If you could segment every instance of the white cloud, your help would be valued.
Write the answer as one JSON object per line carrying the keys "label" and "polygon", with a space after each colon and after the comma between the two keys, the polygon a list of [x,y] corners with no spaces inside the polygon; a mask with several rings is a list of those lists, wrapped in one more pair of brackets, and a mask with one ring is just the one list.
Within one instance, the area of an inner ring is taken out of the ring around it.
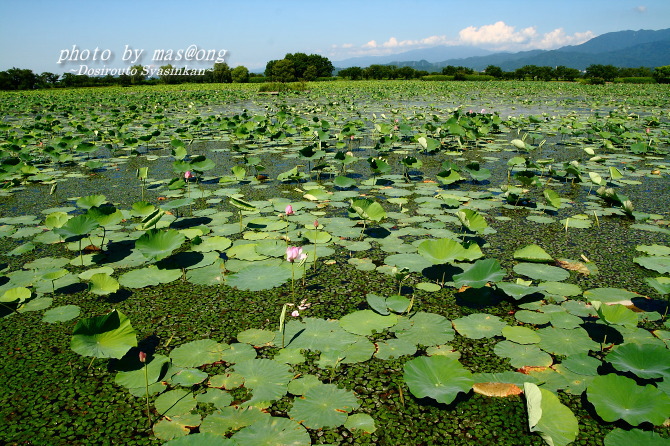
{"label": "white cloud", "polygon": [[480,27],[470,26],[460,30],[457,38],[450,38],[445,35],[435,35],[413,40],[399,40],[393,36],[380,43],[376,40],[371,40],[364,44],[358,46],[350,44],[332,45],[329,56],[335,59],[362,56],[387,55],[415,49],[444,45],[452,46],[457,45],[470,45],[496,51],[518,51],[534,49],[553,49],[567,45],[578,45],[594,37],[594,33],[589,31],[566,34],[563,28],[558,28],[546,33],[541,33],[533,26],[518,30],[502,21],[486,25]]}
{"label": "white cloud", "polygon": [[634,10],[639,13],[645,13],[647,11],[647,7],[643,5],[642,5],[635,7]]}

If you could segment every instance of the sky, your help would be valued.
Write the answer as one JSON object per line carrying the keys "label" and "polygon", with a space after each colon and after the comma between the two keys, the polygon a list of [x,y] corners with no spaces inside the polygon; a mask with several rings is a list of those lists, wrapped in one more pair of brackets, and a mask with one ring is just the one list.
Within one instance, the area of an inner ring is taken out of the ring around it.
{"label": "sky", "polygon": [[232,67],[243,65],[253,71],[261,71],[269,60],[282,59],[286,53],[300,52],[325,56],[338,66],[337,61],[359,56],[392,54],[439,45],[468,45],[496,51],[518,51],[534,49],[552,49],[567,45],[576,45],[607,32],[647,29],[652,30],[670,28],[670,0],[403,0],[331,0],[327,1],[287,0],[218,1],[214,0],[0,0],[0,69],[27,68],[39,73],[46,71],[59,74],[66,72],[81,73],[82,68],[122,68],[138,64],[158,67],[169,63],[176,67],[210,68],[217,60],[224,60]]}

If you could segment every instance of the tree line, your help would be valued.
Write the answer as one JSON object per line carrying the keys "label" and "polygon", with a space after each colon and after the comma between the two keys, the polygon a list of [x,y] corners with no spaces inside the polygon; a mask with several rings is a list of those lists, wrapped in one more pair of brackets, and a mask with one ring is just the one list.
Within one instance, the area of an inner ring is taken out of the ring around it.
{"label": "tree line", "polygon": [[[182,74],[180,68],[169,65],[160,66],[150,78],[141,65],[130,67],[129,74],[98,76],[68,73],[61,75],[48,72],[37,74],[28,69],[13,68],[0,72],[0,90],[27,90],[60,87],[84,87],[117,85],[124,86],[148,84],[209,83],[243,83],[266,80],[276,82],[311,81],[323,79],[332,79],[334,67],[328,58],[316,54],[294,53],[287,53],[284,58],[267,62],[264,75],[252,73],[244,66],[230,68],[226,62],[216,63],[212,67],[196,74]],[[577,69],[564,66],[551,67],[547,66],[526,65],[513,71],[505,71],[499,66],[489,65],[481,73],[467,67],[447,65],[438,72],[430,72],[405,66],[373,64],[367,67],[351,67],[339,70],[337,77],[353,80],[371,79],[375,80],[388,79],[421,79],[427,76],[446,76],[450,80],[464,80],[483,75],[490,79],[508,80],[561,81],[573,81],[583,78],[593,84],[611,82],[618,78],[651,78],[660,83],[670,83],[670,66],[656,67],[622,68],[611,65],[592,64],[583,72]]]}

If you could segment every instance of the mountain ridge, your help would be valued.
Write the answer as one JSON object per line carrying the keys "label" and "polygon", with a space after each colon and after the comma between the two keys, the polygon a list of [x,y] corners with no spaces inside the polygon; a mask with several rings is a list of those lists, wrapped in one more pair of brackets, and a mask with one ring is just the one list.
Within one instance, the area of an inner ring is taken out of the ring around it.
{"label": "mountain ridge", "polygon": [[[355,66],[368,66],[373,64],[407,66],[426,71],[438,71],[446,65],[464,66],[481,72],[489,65],[499,66],[506,71],[511,71],[526,65],[549,66],[561,65],[582,70],[593,64],[614,65],[620,67],[656,67],[670,64],[670,28],[659,30],[628,30],[605,33],[579,45],[570,45],[551,50],[533,50],[517,52],[489,52],[481,55],[482,48],[463,46],[441,46],[417,50],[386,56],[355,57],[332,63],[339,69]],[[452,55],[440,60],[439,53]],[[480,54],[469,54],[469,50]],[[454,52],[448,53],[452,47]],[[430,57],[417,57],[422,55]]]}

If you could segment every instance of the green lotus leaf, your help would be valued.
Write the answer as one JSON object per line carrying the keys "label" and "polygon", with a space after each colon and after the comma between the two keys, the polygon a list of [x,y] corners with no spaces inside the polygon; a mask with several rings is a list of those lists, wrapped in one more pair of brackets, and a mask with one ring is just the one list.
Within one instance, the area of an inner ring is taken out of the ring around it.
{"label": "green lotus leaf", "polygon": [[88,281],[94,275],[99,273],[103,273],[111,276],[114,272],[113,268],[105,266],[105,267],[96,268],[92,268],[82,272],[78,274],[79,279],[84,281]]}
{"label": "green lotus leaf", "polygon": [[187,414],[196,407],[197,402],[191,392],[183,389],[176,389],[164,393],[158,396],[154,402],[156,409],[161,416],[172,418],[172,417]]}
{"label": "green lotus leaf", "polygon": [[33,299],[22,305],[18,307],[17,312],[22,313],[36,311],[40,311],[45,309],[51,306],[53,302],[53,298],[40,297]]}
{"label": "green lotus leaf", "polygon": [[225,388],[226,390],[230,390],[241,387],[244,383],[244,377],[236,373],[233,372],[219,375],[215,375],[211,377],[208,383],[209,387],[221,388]]}
{"label": "green lotus leaf", "polygon": [[644,279],[647,283],[647,284],[654,288],[657,292],[663,296],[670,294],[670,277],[661,277],[651,278],[649,277]]}
{"label": "green lotus leaf", "polygon": [[283,266],[269,265],[260,264],[256,265],[252,264],[243,268],[235,274],[226,277],[226,283],[231,287],[243,290],[258,291],[269,289],[280,286],[290,280],[292,276],[291,268],[287,268]]}
{"label": "green lotus leaf", "polygon": [[35,243],[30,242],[28,242],[18,246],[10,251],[5,253],[6,256],[19,256],[27,253],[33,251],[36,247]]}
{"label": "green lotus leaf", "polygon": [[96,206],[100,206],[107,201],[106,197],[103,195],[88,195],[90,196],[81,197],[76,201],[76,205],[82,208],[87,209]]}
{"label": "green lotus leaf", "polygon": [[257,212],[258,210],[254,205],[246,201],[233,197],[229,197],[229,203],[235,207],[243,211],[252,212]]}
{"label": "green lotus leaf", "polygon": [[646,422],[660,426],[670,415],[670,397],[652,385],[638,386],[633,379],[613,374],[595,376],[586,392],[589,402],[593,404],[598,415],[607,422],[613,422],[621,418],[633,426]]}
{"label": "green lotus leaf", "polygon": [[502,330],[507,324],[497,316],[481,313],[476,313],[456,319],[452,321],[455,329],[460,334],[471,339],[479,339],[502,335]]}
{"label": "green lotus leaf", "polygon": [[576,439],[579,430],[577,419],[569,408],[562,404],[557,396],[553,393],[532,383],[524,383],[524,393],[526,398],[529,427],[532,432],[538,432],[540,436],[544,439],[546,443],[552,446],[565,446],[572,442]]}
{"label": "green lotus leaf", "polygon": [[597,314],[604,323],[609,324],[621,325],[633,328],[637,327],[638,319],[637,314],[625,306],[620,304],[608,305],[604,305],[599,301],[593,300],[591,303]]}
{"label": "green lotus leaf", "polygon": [[349,412],[359,407],[359,403],[353,392],[339,388],[333,384],[320,384],[307,390],[303,398],[295,399],[292,409],[288,412],[290,417],[298,422],[311,429],[320,429],[326,427],[337,427],[342,425],[346,420]]}
{"label": "green lotus leaf", "polygon": [[198,414],[185,413],[180,415],[172,416],[168,419],[161,419],[153,425],[153,431],[155,436],[159,439],[165,441],[177,438],[184,438],[190,433],[190,429],[199,426],[201,422],[201,416]]}
{"label": "green lotus leaf", "polygon": [[291,394],[296,395],[304,395],[310,389],[314,387],[321,386],[322,382],[314,375],[307,374],[297,379],[291,381],[288,386],[288,390]]}
{"label": "green lotus leaf", "polygon": [[403,339],[390,339],[386,341],[377,342],[375,356],[380,359],[387,360],[404,356],[410,356],[415,354],[417,350],[416,344]]}
{"label": "green lotus leaf", "polygon": [[145,380],[145,364],[141,363],[138,357],[130,360],[127,357],[123,359],[118,367],[120,371],[115,375],[115,384],[131,389],[141,388],[144,392],[146,382],[151,384],[160,380],[165,374],[168,368],[169,358],[162,355],[147,355],[146,362],[146,381]]}
{"label": "green lotus leaf", "polygon": [[49,229],[53,229],[62,227],[71,217],[70,215],[64,212],[57,211],[59,212],[53,212],[48,215],[45,220],[44,225]]}
{"label": "green lotus leaf", "polygon": [[454,330],[450,321],[443,316],[437,314],[424,312],[417,312],[410,317],[403,319],[408,324],[403,324],[399,323],[395,332],[396,337],[416,345],[429,346],[443,344],[454,339]]}
{"label": "green lotus leaf", "polygon": [[203,433],[202,431],[197,433],[192,433],[186,436],[178,437],[162,444],[165,446],[200,446],[204,445],[211,446],[239,446],[236,442],[230,439],[210,433]]}
{"label": "green lotus leaf", "polygon": [[449,170],[444,170],[436,174],[436,177],[439,182],[446,185],[452,184],[456,182],[466,179],[460,175],[456,170],[452,169],[447,169]]}
{"label": "green lotus leaf", "polygon": [[526,276],[534,280],[551,281],[555,281],[559,282],[570,277],[570,273],[566,270],[553,266],[543,264],[529,263],[520,263],[514,266],[513,270],[518,274]]}
{"label": "green lotus leaf", "polygon": [[191,283],[201,285],[221,285],[224,281],[224,276],[225,266],[223,260],[218,260],[210,265],[201,268],[189,269],[186,273],[186,279]]}
{"label": "green lotus leaf", "polygon": [[541,338],[540,348],[552,354],[557,355],[569,356],[569,355],[582,353],[591,350],[600,350],[600,345],[591,339],[586,331],[582,328],[565,329],[561,328],[550,327],[537,330]]}
{"label": "green lotus leaf", "polygon": [[366,338],[359,335],[355,341],[337,349],[332,349],[321,353],[318,363],[320,367],[336,367],[338,363],[347,364],[353,364],[367,361],[372,357],[376,349],[375,345]]}
{"label": "green lotus leaf", "polygon": [[670,256],[670,246],[666,246],[656,244],[652,245],[638,245],[635,250],[641,251],[649,255],[654,256]]}
{"label": "green lotus leaf", "polygon": [[250,406],[255,406],[263,408],[268,407],[272,401],[280,399],[287,391],[287,386],[293,375],[290,371],[288,365],[267,359],[253,359],[240,362],[234,365],[234,370],[245,378],[245,387],[251,389],[253,395],[251,399],[241,404],[243,407]]}
{"label": "green lotus leaf", "polygon": [[526,296],[536,293],[541,291],[541,288],[532,286],[520,285],[515,283],[505,282],[496,282],[496,288],[501,290],[507,295],[515,299],[515,300],[519,300]]}
{"label": "green lotus leaf", "polygon": [[199,367],[205,364],[211,364],[221,360],[223,352],[229,348],[228,344],[218,343],[211,339],[204,339],[200,340],[192,341],[176,348],[170,353],[170,357],[174,366],[186,368]]}
{"label": "green lotus leaf", "polygon": [[540,342],[540,338],[536,331],[530,328],[521,326],[513,326],[505,325],[502,329],[502,335],[508,340],[520,344],[535,344]]}
{"label": "green lotus leaf", "polygon": [[489,226],[484,217],[476,211],[471,209],[464,209],[457,212],[456,215],[461,222],[464,227],[468,230],[475,233],[482,234]]}
{"label": "green lotus leaf", "polygon": [[432,266],[433,262],[426,257],[422,255],[414,253],[406,253],[404,254],[396,254],[388,256],[384,259],[384,263],[401,269],[405,268],[410,272],[422,272],[424,269]]}
{"label": "green lotus leaf", "polygon": [[525,310],[520,310],[515,313],[515,318],[520,322],[535,325],[543,325],[549,323],[550,317],[548,314],[535,311]]}
{"label": "green lotus leaf", "polygon": [[434,264],[441,264],[449,262],[462,261],[471,261],[483,257],[483,253],[477,244],[475,243],[465,247],[456,241],[448,238],[444,238],[435,240],[431,239],[422,241],[418,246],[418,253],[423,256]]}
{"label": "green lotus leaf", "polygon": [[366,294],[366,300],[368,304],[373,310],[383,316],[387,316],[390,312],[386,303],[386,298],[370,293]]}
{"label": "green lotus leaf", "polygon": [[4,303],[15,302],[21,303],[29,299],[32,295],[32,291],[25,287],[15,287],[6,290],[0,298],[0,302],[6,302]]}
{"label": "green lotus leaf", "polygon": [[294,421],[283,418],[275,417],[267,417],[242,429],[231,437],[238,445],[271,446],[307,446],[311,444],[311,440],[309,435],[305,428],[300,424]]}
{"label": "green lotus leaf", "polygon": [[360,219],[374,221],[378,222],[386,218],[386,213],[382,206],[379,203],[369,199],[356,199],[351,201],[351,208],[350,212],[358,215]]}
{"label": "green lotus leaf", "polygon": [[296,348],[283,348],[285,349],[280,349],[274,357],[273,360],[284,363],[290,364],[292,365],[304,363],[306,359],[303,354],[301,350]]}
{"label": "green lotus leaf", "polygon": [[385,329],[391,327],[396,324],[398,319],[396,315],[390,315],[384,316],[376,313],[371,310],[360,310],[343,316],[340,320],[340,326],[345,330],[351,333],[359,335],[366,336],[373,334],[375,332],[381,332]]}
{"label": "green lotus leaf", "polygon": [[646,268],[657,272],[661,274],[670,274],[670,256],[649,256],[647,257],[637,257],[633,259],[634,262]]}
{"label": "green lotus leaf", "polygon": [[633,445],[656,446],[668,446],[668,439],[660,436],[657,432],[638,429],[625,430],[620,428],[615,428],[604,437],[604,446],[628,446]]}
{"label": "green lotus leaf", "polygon": [[116,207],[112,205],[104,205],[100,206],[96,206],[92,207],[88,210],[86,214],[97,221],[99,225],[104,226],[110,226],[115,225],[122,221],[124,217],[122,212],[116,209]]}
{"label": "green lotus leaf", "polygon": [[550,189],[545,189],[543,193],[543,194],[549,205],[555,208],[560,209],[562,205],[561,199],[559,195],[554,191]]}
{"label": "green lotus leaf", "polygon": [[[270,414],[262,411],[258,408],[252,406],[243,408],[239,407],[230,406],[222,409],[207,416],[203,421],[200,427],[200,432],[214,434],[222,436],[231,431],[235,431],[258,422],[264,419],[270,418]],[[234,445],[237,446],[239,444],[234,441]]]}
{"label": "green lotus leaf", "polygon": [[333,181],[335,186],[342,188],[348,188],[353,186],[356,185],[356,180],[353,179],[348,177],[342,176],[337,176]]}
{"label": "green lotus leaf", "polygon": [[174,385],[179,385],[185,387],[190,387],[200,383],[204,381],[208,377],[207,373],[197,369],[191,368],[184,368],[180,369],[170,377],[170,382]]}
{"label": "green lotus leaf", "polygon": [[376,427],[374,420],[369,414],[354,414],[349,416],[344,424],[345,428],[351,431],[354,430],[358,430],[368,434],[375,433]]}
{"label": "green lotus leaf", "polygon": [[459,392],[468,392],[474,383],[471,372],[466,369],[456,360],[446,356],[437,355],[435,356],[415,358],[405,363],[403,377],[411,392],[417,398],[429,397],[443,404],[451,404]]}
{"label": "green lotus leaf", "polygon": [[240,343],[244,343],[252,345],[258,347],[270,344],[275,339],[276,333],[268,330],[254,329],[253,327],[252,329],[248,329],[241,332],[237,335],[237,338]]}
{"label": "green lotus leaf", "polygon": [[510,364],[515,368],[520,368],[528,366],[533,367],[549,367],[553,362],[552,357],[535,345],[522,345],[505,340],[498,343],[494,348],[494,352],[496,355],[510,359]]}
{"label": "green lotus leaf", "polygon": [[143,288],[149,286],[154,286],[159,284],[158,278],[151,274],[159,269],[152,265],[153,267],[144,268],[132,270],[119,276],[119,284],[128,288]]}
{"label": "green lotus leaf", "polygon": [[73,319],[79,316],[80,312],[80,307],[75,305],[64,305],[46,311],[42,319],[43,322],[51,323],[60,322],[65,322]]}
{"label": "green lotus leaf", "polygon": [[554,259],[541,247],[538,245],[532,244],[516,250],[513,255],[514,259],[523,261],[532,262],[553,262]]}
{"label": "green lotus leaf", "polygon": [[598,375],[597,369],[602,363],[601,361],[585,353],[577,353],[570,356],[561,362],[564,367],[573,372],[581,375],[592,376]]}
{"label": "green lotus leaf", "polygon": [[212,404],[218,409],[222,409],[228,406],[232,403],[233,399],[231,394],[223,390],[214,388],[210,388],[204,393],[200,393],[196,395],[196,399],[198,403],[205,403]]}
{"label": "green lotus leaf", "polygon": [[85,235],[89,234],[99,226],[99,223],[92,217],[85,215],[78,215],[68,220],[64,225],[59,228],[52,230],[65,239],[81,238]]}
{"label": "green lotus leaf", "polygon": [[228,258],[235,258],[241,260],[253,262],[254,261],[265,260],[269,256],[260,254],[256,249],[258,243],[250,243],[245,243],[235,244],[225,252]]}
{"label": "green lotus leaf", "polygon": [[661,345],[647,344],[626,343],[617,347],[605,358],[618,370],[626,372],[631,372],[637,376],[644,379],[665,378],[670,378],[670,350]]}
{"label": "green lotus leaf", "polygon": [[340,351],[350,344],[354,343],[358,340],[358,336],[345,331],[337,320],[327,321],[323,319],[313,318],[304,318],[303,321],[291,320],[285,326],[285,331],[286,347],[308,349],[314,351]]}
{"label": "green lotus leaf", "polygon": [[106,315],[82,319],[75,326],[70,348],[80,355],[102,358],[122,358],[131,347],[137,346],[136,334],[129,320],[123,313],[114,310]]}
{"label": "green lotus leaf", "polygon": [[603,288],[596,288],[585,291],[582,296],[591,301],[599,301],[604,304],[617,303],[628,303],[631,299],[640,297],[639,294],[619,288],[612,288],[607,287]]}
{"label": "green lotus leaf", "polygon": [[499,282],[505,277],[506,271],[502,269],[497,259],[482,259],[477,261],[469,267],[462,273],[454,275],[453,278],[454,282],[457,287],[468,286],[475,288],[480,288],[486,285],[490,282]]}
{"label": "green lotus leaf", "polygon": [[232,244],[232,241],[226,237],[222,236],[212,236],[208,237],[203,237],[201,243],[191,247],[192,250],[198,252],[210,252],[215,251],[222,252],[229,248]]}
{"label": "green lotus leaf", "polygon": [[543,282],[539,284],[539,288],[544,289],[547,293],[560,296],[567,297],[577,296],[582,294],[582,289],[578,285],[560,282],[547,281],[549,282]]}
{"label": "green lotus leaf", "polygon": [[120,285],[118,281],[112,277],[105,273],[98,273],[93,275],[89,279],[90,282],[89,287],[89,291],[94,294],[101,295],[107,295],[118,291]]}
{"label": "green lotus leaf", "polygon": [[583,324],[584,320],[580,317],[571,314],[564,311],[557,311],[550,314],[550,322],[553,327],[560,328],[569,329],[576,328]]}
{"label": "green lotus leaf", "polygon": [[135,246],[144,256],[155,261],[168,257],[172,252],[181,246],[185,240],[185,236],[178,231],[171,229],[164,230],[158,229],[150,229],[136,241]]}

